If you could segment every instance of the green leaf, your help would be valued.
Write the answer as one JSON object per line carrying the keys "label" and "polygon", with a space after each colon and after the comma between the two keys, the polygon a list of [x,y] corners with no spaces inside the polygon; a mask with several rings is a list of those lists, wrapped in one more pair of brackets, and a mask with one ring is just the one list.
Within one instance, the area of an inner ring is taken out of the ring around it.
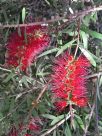
{"label": "green leaf", "polygon": [[37,108],[38,108],[41,114],[43,114],[49,111],[47,110],[49,109],[47,109],[45,104],[44,103],[40,103]]}
{"label": "green leaf", "polygon": [[102,63],[102,59],[96,56],[90,52],[91,56],[93,57],[95,61],[100,63],[101,61]]}
{"label": "green leaf", "polygon": [[27,107],[30,107],[32,102],[32,98],[30,94],[29,93],[26,97]]}
{"label": "green leaf", "polygon": [[50,6],[51,5],[49,1],[47,0],[44,1]]}
{"label": "green leaf", "polygon": [[4,110],[2,111],[6,113],[9,112],[10,103],[10,99],[8,98],[7,97],[4,101],[4,105],[5,105],[2,110]]}
{"label": "green leaf", "polygon": [[93,57],[89,51],[81,47],[79,47],[82,52],[85,56],[90,62],[95,68],[96,66],[96,62]]}
{"label": "green leaf", "polygon": [[4,16],[4,18],[6,22],[7,23],[8,23],[8,19],[7,15],[6,10],[2,8],[2,12]]}
{"label": "green leaf", "polygon": [[102,40],[102,34],[95,31],[91,30],[90,29],[86,27],[82,27],[81,30],[90,35],[94,38],[96,38]]}
{"label": "green leaf", "polygon": [[21,80],[20,79],[19,83],[21,87],[23,83],[27,88],[29,88],[29,84],[27,83],[31,83],[32,79],[32,78],[25,76],[23,76]]}
{"label": "green leaf", "polygon": [[27,82],[31,84],[32,82],[33,80],[34,82],[34,79],[30,77],[26,76],[25,77],[27,81]]}
{"label": "green leaf", "polygon": [[85,129],[84,124],[81,118],[79,117],[81,116],[79,116],[75,114],[76,115],[74,115],[76,120],[81,128],[84,130]]}
{"label": "green leaf", "polygon": [[22,12],[22,21],[24,24],[26,14],[26,10],[25,7],[23,7]]}
{"label": "green leaf", "polygon": [[84,25],[89,26],[90,18],[91,20],[91,14],[89,14],[82,19],[82,20],[84,24]]}
{"label": "green leaf", "polygon": [[39,76],[43,76],[42,77],[50,74],[50,72],[44,72],[46,73],[40,72],[35,75]]}
{"label": "green leaf", "polygon": [[56,55],[56,58],[58,56],[68,48],[72,46],[72,44],[78,39],[75,39],[71,41],[66,44],[60,48]]}
{"label": "green leaf", "polygon": [[61,120],[65,117],[65,115],[61,115],[57,117],[51,122],[51,126],[55,124]]}
{"label": "green leaf", "polygon": [[101,74],[99,82],[99,86],[101,87],[102,83],[102,76]]}
{"label": "green leaf", "polygon": [[99,121],[99,125],[102,126],[102,121],[100,119]]}
{"label": "green leaf", "polygon": [[32,112],[32,116],[38,116],[38,113],[35,108]]}
{"label": "green leaf", "polygon": [[53,120],[57,117],[56,116],[49,114],[43,114],[42,116],[49,119]]}
{"label": "green leaf", "polygon": [[15,100],[13,99],[10,100],[10,106],[9,111],[10,113],[13,109],[15,105]]}
{"label": "green leaf", "polygon": [[83,31],[80,31],[80,34],[82,38],[85,50],[86,48],[87,50],[88,44],[88,36],[90,36]]}
{"label": "green leaf", "polygon": [[8,37],[9,33],[9,28],[8,28],[5,34],[4,38],[4,42],[7,42]]}
{"label": "green leaf", "polygon": [[68,123],[64,124],[66,125],[65,128],[65,136],[72,136],[71,131],[69,127]]}
{"label": "green leaf", "polygon": [[6,83],[10,81],[12,79],[14,78],[12,77],[16,76],[12,73],[8,74],[8,75],[4,81],[2,82]]}
{"label": "green leaf", "polygon": [[73,29],[67,29],[69,30],[66,29],[61,32],[64,33],[65,33],[69,35],[70,36],[77,36],[78,34],[78,32],[76,31],[71,30]]}
{"label": "green leaf", "polygon": [[92,12],[91,15],[92,13],[91,18],[91,20],[94,21],[95,24],[98,18],[97,15],[97,12]]}
{"label": "green leaf", "polygon": [[3,115],[0,111],[0,119],[4,118],[3,117]]}
{"label": "green leaf", "polygon": [[55,49],[51,49],[44,52],[42,54],[38,56],[38,58],[52,53],[55,52],[56,52],[60,49],[56,48],[53,48]]}
{"label": "green leaf", "polygon": [[54,136],[58,136],[56,134],[56,130],[54,130],[53,135]]}

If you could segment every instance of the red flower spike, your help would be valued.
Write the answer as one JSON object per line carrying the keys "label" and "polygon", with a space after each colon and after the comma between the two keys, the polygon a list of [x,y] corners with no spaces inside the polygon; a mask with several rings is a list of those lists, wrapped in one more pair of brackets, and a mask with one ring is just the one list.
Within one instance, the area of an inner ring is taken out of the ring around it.
{"label": "red flower spike", "polygon": [[40,123],[38,122],[42,121],[39,119],[41,118],[35,117],[31,119],[29,123],[28,128],[29,130],[39,132],[41,129]]}
{"label": "red flower spike", "polygon": [[30,134],[26,134],[23,136],[33,136]]}
{"label": "red flower spike", "polygon": [[54,104],[56,108],[56,110],[60,110],[60,111],[64,109],[67,105],[67,102],[65,101],[60,100],[62,101],[55,102],[55,104]]}
{"label": "red flower spike", "polygon": [[74,97],[70,100],[72,101],[77,105],[81,107],[83,107],[87,105],[87,103],[88,99],[83,97],[84,98],[81,98],[79,99]]}
{"label": "red flower spike", "polygon": [[34,123],[30,123],[28,127],[30,131],[31,130],[38,131],[40,130],[40,126],[39,126]]}
{"label": "red flower spike", "polygon": [[13,67],[17,67],[19,66],[22,71],[25,71],[27,67],[29,67],[31,65],[32,61],[36,59],[36,56],[40,53],[48,46],[50,39],[48,35],[44,33],[48,30],[47,29],[46,27],[43,27],[39,25],[37,26],[32,26],[24,28],[25,27],[20,28],[21,33],[21,37],[18,33],[18,30],[11,35],[8,42],[7,47],[7,56],[6,61],[7,65]]}
{"label": "red flower spike", "polygon": [[56,98],[55,107],[61,111],[62,110],[68,105],[68,102],[66,101],[70,101],[80,107],[83,107],[87,105],[88,100],[87,96],[86,83],[87,80],[83,77],[88,75],[88,69],[90,66],[90,64],[88,60],[83,56],[81,56],[76,59],[71,55],[68,54],[68,52],[65,52],[64,54],[56,59],[55,60],[54,62],[55,64],[52,69],[53,70],[53,74],[51,75],[52,81],[51,80],[52,86],[52,92],[54,97]]}

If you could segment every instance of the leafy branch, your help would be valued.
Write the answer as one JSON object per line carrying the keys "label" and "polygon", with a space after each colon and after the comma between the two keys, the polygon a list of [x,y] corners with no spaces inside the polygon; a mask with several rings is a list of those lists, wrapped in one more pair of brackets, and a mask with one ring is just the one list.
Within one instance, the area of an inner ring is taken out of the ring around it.
{"label": "leafy branch", "polygon": [[44,24],[49,25],[47,24],[53,23],[58,21],[62,21],[65,20],[65,24],[66,22],[68,26],[68,23],[72,22],[77,19],[83,17],[92,12],[101,11],[102,9],[102,5],[100,5],[100,6],[87,9],[84,10],[77,13],[71,14],[72,15],[68,15],[65,17],[54,16],[52,19],[48,20],[45,18],[44,17],[43,21],[30,23],[26,24],[10,24],[4,25],[0,24],[0,29],[9,28],[11,28],[16,27],[14,28],[19,27],[24,27],[38,25]]}

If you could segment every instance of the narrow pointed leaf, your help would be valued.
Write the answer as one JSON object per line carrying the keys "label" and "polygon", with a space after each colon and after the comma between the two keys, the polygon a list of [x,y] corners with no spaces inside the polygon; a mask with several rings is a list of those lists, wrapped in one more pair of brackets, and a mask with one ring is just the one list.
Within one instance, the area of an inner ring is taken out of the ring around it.
{"label": "narrow pointed leaf", "polygon": [[25,7],[23,7],[22,12],[22,22],[24,23],[26,15],[26,11]]}
{"label": "narrow pointed leaf", "polygon": [[59,50],[56,55],[56,58],[58,56],[68,48],[72,46],[72,44],[78,39],[75,39],[67,43],[59,49]]}
{"label": "narrow pointed leaf", "polygon": [[90,62],[95,68],[96,66],[96,62],[93,57],[88,50],[85,49],[81,47],[79,47],[82,52],[85,56]]}

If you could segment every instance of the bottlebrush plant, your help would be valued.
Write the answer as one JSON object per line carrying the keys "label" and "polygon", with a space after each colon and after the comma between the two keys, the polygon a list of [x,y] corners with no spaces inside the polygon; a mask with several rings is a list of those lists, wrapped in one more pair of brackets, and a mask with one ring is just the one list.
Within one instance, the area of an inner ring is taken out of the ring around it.
{"label": "bottlebrush plant", "polygon": [[50,39],[49,35],[46,33],[47,29],[47,27],[42,26],[38,25],[36,26],[24,27],[20,28],[20,34],[18,33],[18,29],[13,33],[10,35],[7,46],[6,47],[7,51],[6,56],[6,64],[9,66],[14,67],[18,67],[19,65],[20,69],[20,70],[24,71],[31,65],[32,61],[34,61],[35,60],[37,55],[40,53],[49,45]]}
{"label": "bottlebrush plant", "polygon": [[85,77],[86,76],[88,75],[88,68],[91,66],[90,63],[84,56],[80,55],[80,56],[76,58],[75,59],[73,55],[68,54],[68,52],[65,52],[64,54],[56,59],[55,59],[53,68],[53,73],[51,77],[52,77],[52,88],[53,96],[54,96],[56,101],[55,104],[56,107],[59,111],[64,109],[69,103],[74,104],[80,107],[83,107],[87,105],[88,101],[87,92],[88,94],[86,87],[86,81],[87,81]]}

